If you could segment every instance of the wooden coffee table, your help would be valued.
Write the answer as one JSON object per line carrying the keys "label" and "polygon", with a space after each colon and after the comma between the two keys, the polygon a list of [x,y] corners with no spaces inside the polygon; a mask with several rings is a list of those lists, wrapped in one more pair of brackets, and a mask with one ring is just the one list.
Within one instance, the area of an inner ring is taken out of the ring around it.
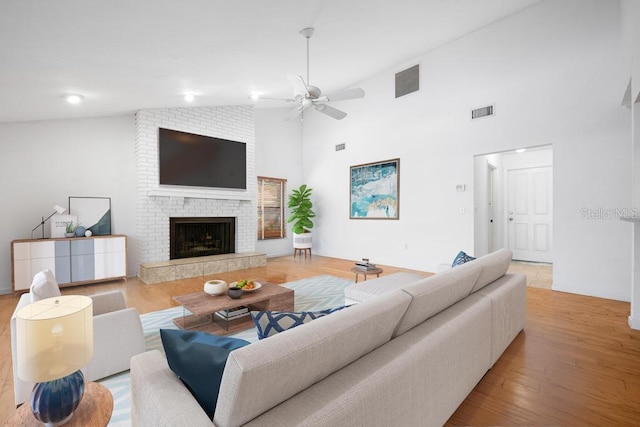
{"label": "wooden coffee table", "polygon": [[294,311],[294,290],[270,283],[260,282],[263,286],[254,292],[246,292],[238,299],[232,299],[225,294],[220,296],[212,296],[202,292],[197,292],[173,297],[174,301],[193,314],[189,315],[185,314],[181,317],[173,320],[175,325],[181,329],[196,330],[221,335],[233,333],[254,326],[250,315],[228,321],[221,318],[215,314],[216,312],[235,308],[246,305],[250,311]]}

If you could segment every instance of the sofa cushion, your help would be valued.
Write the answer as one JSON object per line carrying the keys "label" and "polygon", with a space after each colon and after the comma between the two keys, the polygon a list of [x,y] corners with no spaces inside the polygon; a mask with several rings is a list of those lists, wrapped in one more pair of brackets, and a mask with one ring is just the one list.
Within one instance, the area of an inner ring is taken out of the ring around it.
{"label": "sofa cushion", "polygon": [[505,249],[501,249],[481,257],[471,262],[473,264],[480,264],[482,267],[482,271],[471,292],[475,292],[505,275],[510,265],[512,257],[512,253],[511,250]]}
{"label": "sofa cushion", "polygon": [[476,259],[476,258],[471,256],[467,254],[463,251],[460,251],[456,256],[453,261],[451,267],[455,267]]}
{"label": "sofa cushion", "polygon": [[248,345],[247,341],[235,338],[215,336],[202,332],[160,329],[160,333],[169,366],[174,373],[181,379],[211,419],[215,410],[221,379],[228,355],[233,350]]}
{"label": "sofa cushion", "polygon": [[411,296],[412,300],[406,313],[395,332],[395,336],[401,335],[424,321],[471,294],[473,288],[482,271],[481,266],[474,261],[456,267],[403,287],[403,290]]}
{"label": "sofa cushion", "polygon": [[339,307],[317,311],[304,311],[298,312],[276,311],[252,311],[251,315],[257,330],[258,339],[263,339],[304,324],[316,319],[341,310],[349,306],[343,306]]}
{"label": "sofa cushion", "polygon": [[403,286],[417,281],[423,279],[426,275],[408,272],[399,272],[377,278],[357,283],[347,286],[344,291],[346,299],[350,301],[364,302],[377,297],[383,294],[399,289]]}
{"label": "sofa cushion", "polygon": [[59,296],[61,295],[60,289],[54,276],[50,270],[39,271],[34,277],[30,289],[30,298],[32,303],[48,298]]}
{"label": "sofa cushion", "polygon": [[398,323],[408,307],[410,296],[401,291],[397,290],[363,304],[358,304],[288,331],[257,342],[234,351],[229,357],[223,376],[214,421],[214,425],[242,425],[384,344],[390,340]]}

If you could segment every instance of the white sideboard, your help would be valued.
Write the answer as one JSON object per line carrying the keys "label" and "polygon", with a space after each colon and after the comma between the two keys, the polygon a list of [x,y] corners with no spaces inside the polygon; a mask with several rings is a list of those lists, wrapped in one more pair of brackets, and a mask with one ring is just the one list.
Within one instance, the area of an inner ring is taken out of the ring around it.
{"label": "white sideboard", "polygon": [[33,277],[37,272],[47,269],[51,270],[61,287],[125,278],[127,267],[126,261],[127,243],[126,236],[122,235],[69,238],[17,240],[12,241],[12,286],[14,291],[24,291],[29,290]]}

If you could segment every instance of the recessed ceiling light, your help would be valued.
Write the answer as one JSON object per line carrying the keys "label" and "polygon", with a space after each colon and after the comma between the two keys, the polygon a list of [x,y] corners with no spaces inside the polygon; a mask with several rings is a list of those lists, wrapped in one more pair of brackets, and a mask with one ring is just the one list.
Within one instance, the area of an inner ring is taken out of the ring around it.
{"label": "recessed ceiling light", "polygon": [[252,92],[250,95],[250,99],[254,100],[255,101],[259,99],[260,95],[260,94],[256,92]]}
{"label": "recessed ceiling light", "polygon": [[81,102],[84,97],[82,95],[74,94],[69,94],[65,96],[66,101],[71,104],[77,104]]}
{"label": "recessed ceiling light", "polygon": [[184,95],[184,100],[188,102],[192,102],[195,98],[195,95],[190,93]]}
{"label": "recessed ceiling light", "polygon": [[522,153],[526,151],[526,149],[524,148],[519,148],[521,149],[516,149],[515,152],[518,153]]}

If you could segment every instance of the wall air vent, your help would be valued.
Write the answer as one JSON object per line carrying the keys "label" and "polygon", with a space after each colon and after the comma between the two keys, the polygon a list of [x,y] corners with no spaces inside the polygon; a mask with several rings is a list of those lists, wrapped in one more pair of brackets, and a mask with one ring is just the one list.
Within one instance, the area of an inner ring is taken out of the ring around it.
{"label": "wall air vent", "polygon": [[494,114],[494,106],[492,105],[488,105],[490,106],[483,107],[476,109],[472,110],[471,114],[471,118],[472,120],[481,118],[486,117],[493,116]]}
{"label": "wall air vent", "polygon": [[340,151],[345,150],[346,146],[346,143],[342,143],[340,144],[336,144],[335,147],[335,151]]}
{"label": "wall air vent", "polygon": [[395,97],[397,98],[419,90],[419,64],[399,72],[395,74]]}

